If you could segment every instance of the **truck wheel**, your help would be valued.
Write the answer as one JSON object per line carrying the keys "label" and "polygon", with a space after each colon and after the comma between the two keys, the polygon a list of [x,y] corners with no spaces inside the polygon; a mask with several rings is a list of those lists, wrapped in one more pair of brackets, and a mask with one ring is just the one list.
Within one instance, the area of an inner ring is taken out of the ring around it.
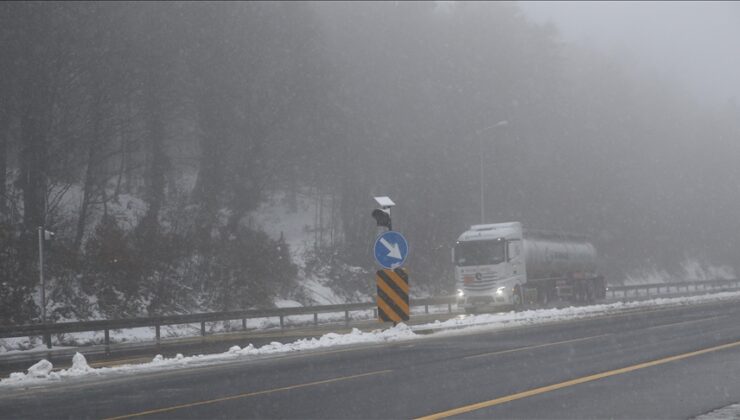
{"label": "truck wheel", "polygon": [[593,304],[595,301],[595,288],[593,284],[590,281],[586,288],[586,303],[589,304]]}
{"label": "truck wheel", "polygon": [[549,296],[548,289],[544,287],[542,287],[538,289],[538,298],[540,305],[544,307],[545,306],[549,304]]}
{"label": "truck wheel", "polygon": [[513,292],[512,298],[514,310],[519,311],[523,310],[524,304],[523,296],[521,287],[517,286],[516,286]]}

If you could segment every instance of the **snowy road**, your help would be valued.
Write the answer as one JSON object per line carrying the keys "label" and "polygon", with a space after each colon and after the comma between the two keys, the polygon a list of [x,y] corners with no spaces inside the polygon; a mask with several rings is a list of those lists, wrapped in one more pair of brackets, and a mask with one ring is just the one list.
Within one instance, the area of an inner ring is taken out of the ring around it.
{"label": "snowy road", "polygon": [[174,418],[409,418],[435,414],[490,418],[688,418],[740,401],[740,303],[735,300],[661,309],[653,308],[611,316],[501,330],[482,330],[387,343],[331,348],[305,353],[289,353],[278,358],[238,360],[217,365],[195,366],[177,370],[153,371],[133,376],[96,377],[48,387],[4,390],[0,398],[1,418],[95,418],[135,415]]}

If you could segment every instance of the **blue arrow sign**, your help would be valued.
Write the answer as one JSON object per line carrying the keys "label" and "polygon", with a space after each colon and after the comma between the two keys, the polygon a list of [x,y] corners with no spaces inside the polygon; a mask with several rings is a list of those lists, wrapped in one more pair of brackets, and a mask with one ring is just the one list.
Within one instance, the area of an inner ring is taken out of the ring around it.
{"label": "blue arrow sign", "polygon": [[406,259],[408,254],[408,244],[405,238],[399,232],[393,231],[387,231],[377,237],[374,246],[374,254],[376,262],[383,267],[387,269],[393,269],[402,266]]}

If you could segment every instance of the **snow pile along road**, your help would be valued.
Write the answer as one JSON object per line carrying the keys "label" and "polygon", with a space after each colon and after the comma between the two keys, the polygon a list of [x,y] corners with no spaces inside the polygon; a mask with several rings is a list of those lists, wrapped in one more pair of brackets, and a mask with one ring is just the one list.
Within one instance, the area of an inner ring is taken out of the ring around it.
{"label": "snow pile along road", "polygon": [[738,403],[718,409],[702,415],[695,417],[694,420],[719,420],[736,419],[740,419],[740,403]]}
{"label": "snow pile along road", "polygon": [[568,320],[589,318],[608,315],[642,308],[690,305],[706,302],[736,299],[740,298],[740,292],[727,292],[709,295],[658,299],[633,302],[621,302],[608,304],[556,309],[547,309],[469,316],[444,321],[418,325],[411,327],[401,324],[391,328],[366,332],[355,329],[346,334],[329,333],[317,338],[302,339],[289,343],[274,342],[260,347],[255,347],[251,344],[243,348],[234,346],[224,353],[184,357],[181,353],[171,359],[158,355],[149,363],[111,367],[93,368],[88,365],[83,355],[79,353],[75,354],[72,367],[55,372],[51,363],[46,360],[42,360],[30,367],[26,373],[13,373],[7,378],[0,380],[0,388],[58,382],[68,378],[96,375],[135,373],[221,363],[261,356],[361,344],[375,344],[422,339],[430,336],[414,333],[425,331],[442,332],[446,334],[461,334],[480,329],[493,330],[509,328],[521,325],[544,324]]}
{"label": "snow pile along road", "polygon": [[78,352],[73,357],[73,364],[70,368],[56,372],[52,372],[53,367],[52,363],[44,359],[40,361],[28,368],[27,373],[16,372],[11,374],[9,378],[0,380],[0,385],[21,383],[26,384],[30,382],[42,380],[59,380],[68,377],[83,376],[92,373],[97,373],[97,370],[89,366],[84,356]]}
{"label": "snow pile along road", "polygon": [[77,352],[73,358],[73,364],[70,368],[54,372],[52,363],[44,359],[30,367],[26,373],[19,372],[13,373],[8,378],[0,379],[0,388],[11,386],[26,386],[51,382],[57,382],[67,378],[89,375],[148,372],[158,370],[217,363],[231,361],[237,359],[265,355],[303,351],[356,344],[375,344],[412,339],[417,337],[406,324],[400,324],[392,328],[365,332],[355,329],[346,334],[329,333],[317,338],[301,339],[294,342],[285,344],[276,342],[257,348],[250,344],[243,348],[236,346],[231,347],[227,352],[208,355],[199,355],[186,357],[179,353],[174,358],[166,358],[158,354],[150,363],[117,366],[113,367],[93,368],[88,365],[83,355]]}
{"label": "snow pile along road", "polygon": [[642,308],[678,306],[740,298],[740,291],[711,294],[668,298],[659,298],[647,300],[623,302],[576,307],[545,309],[537,309],[518,312],[513,311],[502,313],[483,314],[450,319],[446,321],[419,325],[413,327],[413,331],[421,331],[450,330],[474,327],[499,328],[523,325],[539,324],[609,315]]}

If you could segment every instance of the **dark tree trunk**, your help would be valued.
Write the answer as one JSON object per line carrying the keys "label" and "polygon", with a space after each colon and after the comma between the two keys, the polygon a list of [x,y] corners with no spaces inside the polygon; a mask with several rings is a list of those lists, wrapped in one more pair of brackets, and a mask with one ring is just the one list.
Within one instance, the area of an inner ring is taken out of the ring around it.
{"label": "dark tree trunk", "polygon": [[163,80],[161,72],[162,66],[154,65],[149,70],[146,93],[146,126],[148,163],[146,183],[147,187],[146,196],[148,204],[148,209],[142,221],[142,227],[147,235],[152,234],[157,230],[159,215],[164,203],[165,187],[168,160],[164,144],[165,130],[163,115],[162,93],[161,89]]}
{"label": "dark tree trunk", "polygon": [[83,196],[79,212],[74,243],[74,248],[79,251],[81,247],[87,221],[88,211],[94,187],[94,169],[96,153],[99,139],[100,115],[97,109],[93,112],[93,135],[88,145],[88,149],[84,179]]}
{"label": "dark tree trunk", "polygon": [[213,101],[208,101],[206,93],[199,102],[199,120],[203,128],[204,133],[200,140],[200,158],[197,182],[193,191],[193,202],[199,205],[199,213],[197,217],[197,231],[198,237],[204,240],[209,237],[221,200],[221,195],[225,180],[226,142],[226,133],[223,122],[219,120],[219,113],[215,108]]}
{"label": "dark tree trunk", "polygon": [[46,94],[44,78],[38,74],[26,81],[26,97],[28,101],[25,107],[21,121],[21,173],[19,181],[23,192],[24,215],[23,219],[25,230],[32,233],[38,226],[42,226],[44,221],[44,204],[46,189],[45,171],[47,166],[46,138],[51,116],[51,104],[46,103],[51,99]]}
{"label": "dark tree trunk", "polygon": [[9,126],[9,118],[5,111],[0,111],[0,112],[4,112],[0,117],[0,214],[2,218],[8,217],[8,207],[6,199],[7,193],[6,187],[7,177],[8,144]]}

